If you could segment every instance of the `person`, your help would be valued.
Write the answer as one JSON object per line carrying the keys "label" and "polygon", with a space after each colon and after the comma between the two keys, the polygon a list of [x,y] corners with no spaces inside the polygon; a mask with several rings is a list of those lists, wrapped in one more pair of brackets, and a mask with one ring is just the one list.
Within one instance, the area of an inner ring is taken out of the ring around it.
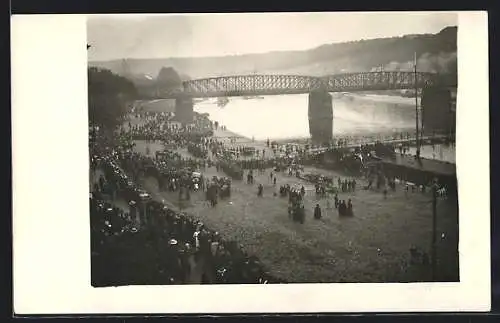
{"label": "person", "polygon": [[256,194],[260,197],[264,196],[263,195],[263,186],[264,185],[260,184],[258,186],[258,194]]}
{"label": "person", "polygon": [[273,185],[276,186],[276,177],[274,177],[273,181]]}
{"label": "person", "polygon": [[337,192],[334,197],[334,205],[336,209],[339,207],[339,200]]}
{"label": "person", "polygon": [[102,191],[104,187],[105,181],[105,179],[103,175],[101,174],[98,181],[99,185],[99,191]]}
{"label": "person", "polygon": [[339,215],[342,216],[346,215],[346,207],[345,200],[342,200],[339,205],[338,211],[339,209]]}
{"label": "person", "polygon": [[346,215],[353,216],[353,207],[351,199],[348,199],[346,214]]}
{"label": "person", "polygon": [[93,191],[95,194],[96,192],[96,197],[98,192],[99,194],[100,190],[99,183],[97,182],[93,184],[94,189]]}
{"label": "person", "polygon": [[321,209],[319,205],[320,204],[316,204],[316,206],[314,210],[314,218],[316,219],[320,219],[321,217]]}

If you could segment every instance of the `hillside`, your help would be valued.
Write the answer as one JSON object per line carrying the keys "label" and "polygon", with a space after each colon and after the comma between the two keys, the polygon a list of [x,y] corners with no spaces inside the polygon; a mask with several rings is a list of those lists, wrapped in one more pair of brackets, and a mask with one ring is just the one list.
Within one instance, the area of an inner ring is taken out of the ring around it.
{"label": "hillside", "polygon": [[[137,75],[145,74],[156,76],[162,67],[171,67],[179,73],[182,79],[192,79],[224,75],[260,73],[281,73],[319,75],[347,72],[369,71],[382,67],[386,70],[404,70],[411,69],[413,57],[416,51],[419,58],[419,70],[426,71],[456,73],[457,27],[448,27],[435,34],[409,35],[400,37],[373,39],[334,44],[328,44],[309,50],[301,51],[272,52],[261,54],[253,54],[232,56],[197,58],[134,59],[127,59],[127,63],[130,73]],[[118,74],[123,74],[123,61],[118,60],[113,61],[89,62],[89,65],[109,69]]]}

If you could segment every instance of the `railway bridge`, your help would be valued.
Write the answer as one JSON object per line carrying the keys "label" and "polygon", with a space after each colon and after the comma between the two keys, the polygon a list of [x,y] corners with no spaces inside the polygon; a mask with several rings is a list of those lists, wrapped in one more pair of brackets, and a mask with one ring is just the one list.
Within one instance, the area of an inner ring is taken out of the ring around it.
{"label": "railway bridge", "polygon": [[388,71],[376,72],[346,73],[319,77],[313,76],[291,75],[266,75],[258,74],[214,77],[185,81],[180,89],[172,90],[158,91],[158,98],[176,98],[176,115],[181,122],[188,123],[192,121],[193,115],[193,98],[249,96],[299,94],[309,94],[308,112],[310,133],[314,141],[323,142],[329,141],[332,137],[333,121],[333,110],[331,92],[353,92],[416,89],[422,90],[422,105],[434,106],[451,104],[450,88],[456,88],[456,75],[448,75],[422,72]]}

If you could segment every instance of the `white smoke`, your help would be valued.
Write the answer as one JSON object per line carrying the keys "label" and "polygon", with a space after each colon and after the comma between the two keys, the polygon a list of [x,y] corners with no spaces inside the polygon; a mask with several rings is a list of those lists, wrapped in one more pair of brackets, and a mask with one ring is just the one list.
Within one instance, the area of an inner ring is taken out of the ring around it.
{"label": "white smoke", "polygon": [[[457,70],[457,52],[442,52],[438,54],[423,53],[417,60],[417,67],[418,71],[423,72],[442,73],[446,73],[455,74]],[[394,61],[382,67],[384,71],[412,71],[414,68],[414,62],[410,60],[406,62],[396,62]],[[372,72],[381,70],[381,67],[373,67],[371,70]]]}

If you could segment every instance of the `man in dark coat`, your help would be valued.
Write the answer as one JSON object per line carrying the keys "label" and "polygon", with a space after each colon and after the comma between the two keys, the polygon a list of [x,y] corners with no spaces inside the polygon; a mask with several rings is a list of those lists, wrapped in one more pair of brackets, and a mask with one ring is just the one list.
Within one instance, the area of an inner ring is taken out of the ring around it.
{"label": "man in dark coat", "polygon": [[346,215],[353,216],[353,207],[351,199],[349,199],[347,204]]}
{"label": "man in dark coat", "polygon": [[316,219],[320,219],[321,217],[321,209],[319,205],[320,204],[316,204],[316,206],[314,210],[314,218]]}
{"label": "man in dark coat", "polygon": [[339,211],[339,215],[341,216],[345,216],[346,214],[346,205],[344,200],[342,200],[339,205],[338,209]]}

